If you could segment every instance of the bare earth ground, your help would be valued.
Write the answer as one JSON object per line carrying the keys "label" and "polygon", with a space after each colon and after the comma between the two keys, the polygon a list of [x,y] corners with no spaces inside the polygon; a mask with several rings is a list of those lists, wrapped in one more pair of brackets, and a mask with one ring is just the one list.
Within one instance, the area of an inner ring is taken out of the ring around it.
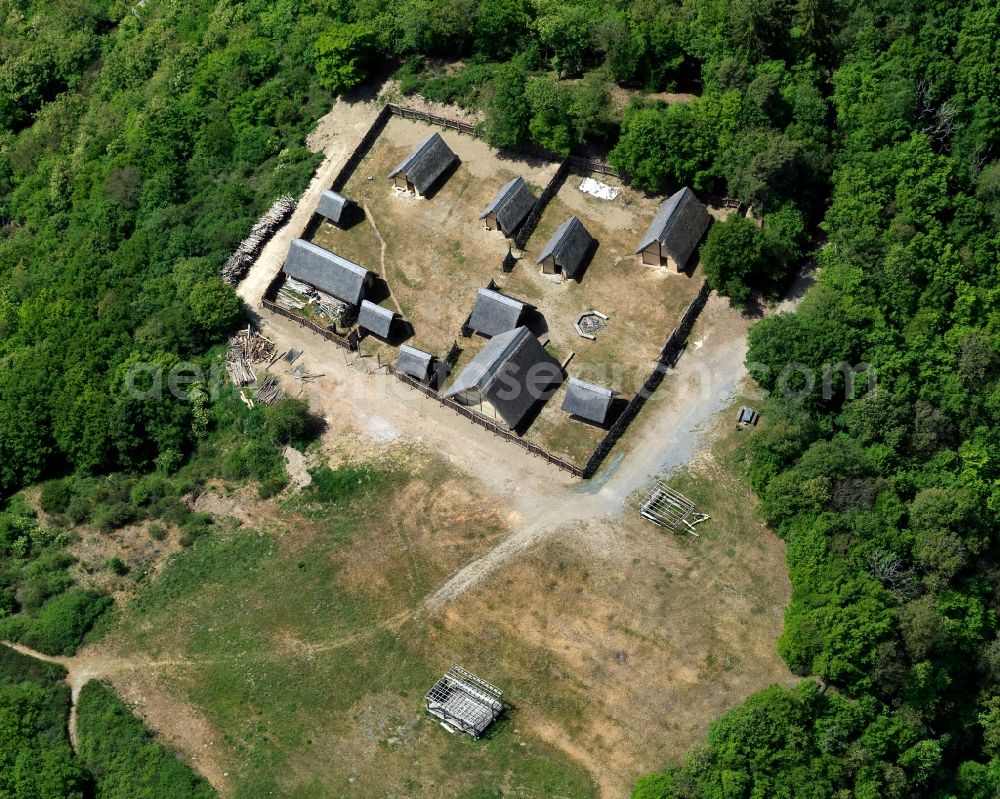
{"label": "bare earth ground", "polygon": [[[322,448],[306,461],[374,460],[400,463],[412,479],[393,500],[397,522],[352,539],[328,558],[332,606],[277,618],[273,605],[294,603],[281,573],[260,575],[258,594],[231,596],[206,586],[204,595],[145,625],[140,615],[127,629],[72,659],[94,677],[107,677],[148,722],[228,796],[247,778],[246,748],[252,740],[282,762],[285,794],[369,796],[393,790],[388,778],[400,770],[428,780],[406,792],[414,796],[452,796],[462,788],[462,776],[448,770],[466,750],[419,713],[419,694],[393,694],[396,640],[443,670],[457,661],[501,685],[516,706],[511,733],[521,748],[545,758],[544,741],[589,771],[604,797],[625,797],[635,776],[680,758],[717,714],[768,683],[791,679],[773,650],[788,590],[782,546],[753,516],[753,501],[741,482],[706,449],[713,420],[733,402],[743,378],[748,320],[713,295],[693,332],[691,344],[595,479],[582,484],[381,373],[367,374],[367,359],[353,363],[333,345],[281,318],[263,317],[264,332],[280,349],[303,348],[307,370],[323,376],[307,386],[285,377],[286,389],[306,397],[329,424]],[[339,102],[314,138],[328,155],[292,220],[266,249],[239,291],[253,308],[282,262],[290,239],[302,233],[319,195],[377,112],[373,106]],[[326,532],[276,505],[241,494],[232,497],[204,494],[195,507],[244,518],[275,536],[280,562],[294,570],[295,559],[324,546]],[[655,475],[691,464],[674,478],[713,516],[698,538],[673,536],[638,519],[629,499]],[[342,712],[326,705],[344,702],[338,687],[351,682],[351,662],[379,684]],[[245,661],[246,643],[262,636],[291,679],[274,684],[271,661]],[[241,696],[266,697],[273,711],[268,719],[242,709]],[[453,299],[441,312],[465,316],[467,303]],[[213,690],[231,694],[225,706],[208,701]],[[389,648],[379,675],[376,643]],[[485,741],[482,756],[511,741]],[[729,418],[717,423],[724,449]],[[352,617],[355,601],[374,614]],[[497,784],[507,786],[511,774],[497,772]],[[362,781],[348,792],[347,773]],[[300,477],[307,462],[290,464]]]}
{"label": "bare earth ground", "polygon": [[[604,797],[625,797],[636,775],[676,759],[702,736],[708,721],[755,689],[790,678],[773,650],[788,592],[781,544],[752,517],[752,499],[741,484],[702,454],[691,470],[693,487],[709,485],[700,505],[718,521],[701,526],[702,538],[677,538],[638,520],[626,503],[651,475],[690,461],[702,448],[711,419],[732,400],[742,377],[747,321],[714,296],[691,337],[697,357],[684,356],[631,430],[623,451],[596,480],[582,485],[383,375],[359,373],[328,343],[310,336],[304,360],[324,377],[303,390],[331,423],[322,451],[309,454],[307,461],[362,459],[400,463],[414,478],[392,501],[400,512],[393,526],[357,538],[331,562],[334,594],[366,601],[377,613],[375,627],[275,617],[269,608],[280,595],[280,574],[260,585],[260,597],[212,598],[210,586],[193,606],[170,609],[170,621],[151,620],[80,654],[89,676],[108,678],[154,730],[182,752],[227,796],[246,778],[240,716],[223,715],[204,697],[222,683],[255,697],[258,681],[277,666],[245,660],[242,627],[266,630],[274,660],[299,664],[282,702],[309,707],[297,726],[310,736],[311,746],[291,745],[273,730],[264,735],[289,770],[283,793],[294,794],[311,780],[352,775],[362,797],[406,765],[429,780],[413,796],[451,796],[459,790],[438,758],[454,745],[444,732],[421,721],[418,696],[371,693],[343,716],[322,709],[325,700],[297,697],[306,674],[333,700],[340,679],[313,673],[336,651],[361,659],[380,629],[409,644],[443,669],[457,661],[501,684],[516,706],[513,736],[534,752],[545,741],[589,771]],[[291,562],[321,542],[319,529],[244,491],[228,497],[206,492],[194,507],[244,518],[271,531]],[[303,338],[297,325],[273,318],[264,330],[282,348]],[[213,630],[238,637],[208,659],[194,643]],[[438,455],[456,471],[441,477]],[[246,736],[259,723],[250,714]]]}

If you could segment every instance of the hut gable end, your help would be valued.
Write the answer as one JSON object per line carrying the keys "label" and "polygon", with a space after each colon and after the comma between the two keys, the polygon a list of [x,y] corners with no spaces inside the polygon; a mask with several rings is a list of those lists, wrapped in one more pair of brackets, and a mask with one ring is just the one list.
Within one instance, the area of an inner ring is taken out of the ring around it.
{"label": "hut gable end", "polygon": [[332,224],[339,225],[342,221],[344,216],[344,212],[348,202],[346,198],[339,194],[330,190],[324,190],[317,206],[317,213],[329,220]]}
{"label": "hut gable end", "polygon": [[560,365],[542,346],[525,326],[492,338],[462,372],[445,394],[445,398],[457,398],[461,401],[472,402],[480,400],[490,403],[509,428],[515,428],[537,401],[544,398],[553,386],[561,382],[562,372]]}
{"label": "hut gable end", "polygon": [[575,277],[583,263],[594,240],[578,217],[571,215],[555,232],[543,248],[535,264],[541,264],[551,257],[557,266],[569,277]]}
{"label": "hut gable end", "polygon": [[678,269],[684,269],[690,258],[711,222],[711,218],[706,208],[697,198],[690,188],[685,187],[664,201],[636,248],[635,253],[640,254],[655,244],[676,263]]}
{"label": "hut gable end", "polygon": [[530,212],[535,203],[536,199],[522,177],[517,177],[506,184],[488,206],[484,209],[479,218],[486,219],[492,215],[496,220],[499,227],[506,236],[511,237],[521,225]]}
{"label": "hut gable end", "polygon": [[458,158],[445,142],[439,133],[435,132],[422,141],[388,176],[391,179],[402,176],[423,196],[438,179]]}

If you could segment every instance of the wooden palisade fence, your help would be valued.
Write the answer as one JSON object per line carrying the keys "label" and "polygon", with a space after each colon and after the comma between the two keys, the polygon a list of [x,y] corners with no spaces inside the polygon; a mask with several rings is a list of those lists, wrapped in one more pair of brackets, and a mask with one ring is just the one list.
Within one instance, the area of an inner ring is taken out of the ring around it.
{"label": "wooden palisade fence", "polygon": [[[706,303],[711,290],[704,284],[685,312],[678,327],[673,330],[662,348],[655,369],[607,432],[582,468],[575,465],[518,436],[482,414],[443,396],[434,389],[397,370],[391,364],[381,364],[387,371],[409,386],[495,434],[577,477],[586,478],[593,476],[644,404],[662,381],[668,368],[674,364],[682,350],[692,326]],[[337,174],[331,186],[334,191],[341,191],[393,115],[443,126],[477,138],[482,138],[481,130],[472,124],[389,103],[383,107],[354,151]],[[556,173],[542,192],[515,238],[515,246],[522,249],[533,231],[547,204],[559,189],[570,171],[589,172],[611,176],[626,183],[628,178],[599,160],[572,155],[561,160]],[[275,304],[273,299],[284,278],[284,274],[279,272],[266,290],[262,303],[265,309],[289,319],[347,350],[357,351],[357,343]],[[740,202],[732,197],[703,197],[719,207],[740,208]],[[556,156],[532,146],[522,148],[526,154],[551,160],[558,160]],[[471,333],[463,325],[463,336]]]}
{"label": "wooden palisade fence", "polygon": [[683,349],[690,331],[707,301],[710,291],[706,282],[687,308],[678,327],[673,330],[662,348],[655,368],[644,383],[642,388],[630,401],[622,413],[609,429],[603,440],[598,444],[582,470],[582,477],[588,478],[594,475],[604,460],[648,399],[663,380],[668,368],[674,365]]}
{"label": "wooden palisade fence", "polygon": [[481,426],[503,439],[516,444],[530,453],[537,456],[577,477],[584,477],[583,469],[518,436],[496,422],[474,410],[442,396],[439,392],[408,375],[397,370],[389,364],[383,364],[387,371],[409,386],[415,389],[427,397],[435,400],[476,424]]}

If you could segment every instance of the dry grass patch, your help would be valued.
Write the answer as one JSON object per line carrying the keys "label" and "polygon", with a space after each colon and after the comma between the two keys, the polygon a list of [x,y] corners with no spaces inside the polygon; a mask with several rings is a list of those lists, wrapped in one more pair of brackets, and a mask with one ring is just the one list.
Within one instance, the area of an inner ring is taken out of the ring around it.
{"label": "dry grass patch", "polygon": [[417,607],[430,592],[450,574],[471,558],[486,551],[506,534],[503,506],[439,462],[415,458],[411,478],[393,494],[379,536],[359,536],[335,555],[337,585],[352,594],[366,597],[377,604],[380,616],[384,617]]}
{"label": "dry grass patch", "polygon": [[693,497],[712,520],[698,527],[701,537],[669,533],[638,518],[631,506],[623,519],[591,523],[591,529],[565,531],[561,538],[548,541],[444,609],[439,647],[455,660],[480,664],[503,676],[503,683],[518,705],[515,721],[558,746],[565,739],[567,753],[579,762],[600,764],[596,775],[606,796],[627,796],[636,776],[676,761],[703,737],[709,723],[751,693],[770,684],[794,680],[774,651],[789,593],[783,546],[754,515],[755,501],[732,466],[739,440],[722,424],[714,450],[670,482]]}
{"label": "dry grass patch", "polygon": [[[345,232],[324,224],[316,234],[317,243],[348,258],[355,253],[363,265],[380,273],[392,292],[381,304],[399,311],[415,328],[412,345],[442,355],[455,339],[474,302],[476,291],[498,275],[500,263],[507,251],[507,240],[498,232],[486,230],[477,216],[504,184],[517,175],[537,186],[544,186],[555,171],[556,164],[500,159],[484,142],[449,130],[440,132],[462,163],[429,198],[418,198],[396,192],[386,176],[434,127],[394,117],[347,183],[343,193],[365,209],[365,218]],[[386,243],[384,266],[378,260],[381,249],[375,229]]]}
{"label": "dry grass patch", "polygon": [[[648,375],[666,339],[695,295],[702,281],[700,268],[687,275],[641,265],[632,251],[657,209],[659,199],[635,198],[627,208],[614,201],[601,200],[579,191],[580,175],[570,174],[543,214],[524,251],[524,257],[504,284],[511,293],[537,303],[546,318],[550,342],[563,353],[576,352],[569,373],[605,385],[631,396]],[[572,215],[578,216],[599,245],[579,283],[572,280],[556,283],[554,277],[541,274],[534,262],[552,232]],[[579,336],[573,326],[581,313],[594,309],[610,317],[606,327],[591,341]]]}

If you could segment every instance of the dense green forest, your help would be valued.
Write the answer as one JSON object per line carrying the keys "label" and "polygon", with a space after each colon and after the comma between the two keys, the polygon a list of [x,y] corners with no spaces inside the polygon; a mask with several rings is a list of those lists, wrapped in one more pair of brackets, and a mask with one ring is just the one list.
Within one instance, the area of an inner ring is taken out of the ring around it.
{"label": "dense green forest", "polygon": [[[602,148],[639,189],[661,191],[687,184],[751,204],[763,227],[739,217],[713,227],[702,250],[708,280],[737,304],[777,293],[817,240],[821,280],[796,314],[765,318],[751,331],[750,370],[771,396],[763,408],[765,423],[750,441],[746,472],[770,524],[787,542],[793,593],[779,652],[804,681],[794,690],[770,688],[719,720],[685,763],[641,780],[636,797],[993,797],[1000,791],[1000,641],[997,637],[998,415],[1000,156],[1000,24],[995,3],[852,0],[585,0],[430,0],[124,2],[0,0],[0,497],[41,478],[58,478],[42,497],[54,514],[107,527],[175,512],[194,537],[209,523],[179,508],[177,496],[213,469],[276,491],[284,479],[276,451],[283,420],[241,416],[222,401],[138,401],[123,391],[130,364],[211,363],[213,347],[239,319],[240,303],[215,277],[222,260],[277,194],[300,192],[316,163],[303,138],[335,93],[350,90],[387,62],[396,69],[402,91],[478,109],[489,141],[508,149],[530,143],[560,154],[585,145]],[[15,499],[0,517],[0,614],[7,632],[55,651],[72,651],[101,610],[102,599],[73,585],[59,537]],[[837,362],[870,364],[879,388],[848,397],[840,377],[827,395],[782,372],[792,362],[818,373]],[[76,777],[51,724],[17,732],[72,785]],[[239,447],[218,447],[229,427],[248,434]],[[691,92],[688,102],[666,104],[646,93]],[[633,99],[620,115],[610,98],[623,90]],[[197,448],[201,461],[176,471]],[[66,700],[38,694],[39,707]],[[290,409],[296,436],[305,421]],[[125,472],[110,483],[93,475]]]}
{"label": "dense green forest", "polygon": [[78,706],[78,740],[80,761],[92,777],[95,797],[103,799],[211,799],[217,794],[205,780],[154,739],[152,735],[111,690],[99,682],[91,681],[82,688]]}

